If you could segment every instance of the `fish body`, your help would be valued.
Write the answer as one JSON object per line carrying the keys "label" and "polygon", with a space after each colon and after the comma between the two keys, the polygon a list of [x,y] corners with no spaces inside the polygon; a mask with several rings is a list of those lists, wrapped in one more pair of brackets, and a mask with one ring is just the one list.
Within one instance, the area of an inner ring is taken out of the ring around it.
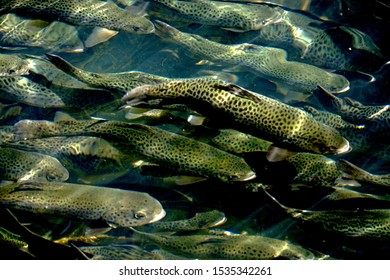
{"label": "fish body", "polygon": [[23,239],[20,235],[15,234],[11,232],[5,228],[0,226],[0,247],[4,249],[4,248],[8,249],[12,248],[13,249],[21,249],[26,248],[29,246],[28,245]]}
{"label": "fish body", "polygon": [[141,34],[147,34],[154,31],[153,24],[143,16],[139,16],[127,10],[120,8],[113,3],[95,0],[86,0],[81,2],[77,0],[60,1],[54,0],[2,0],[0,3],[0,13],[11,12],[31,17],[33,16],[50,20],[58,20],[75,25],[88,26],[97,26],[113,30]]}
{"label": "fish body", "polygon": [[315,89],[319,83],[329,91],[337,93],[345,91],[349,89],[349,82],[344,76],[333,74],[312,65],[286,60],[287,54],[285,50],[246,43],[242,44],[228,45],[222,44],[208,40],[198,35],[182,32],[158,20],[155,25],[157,34],[161,37],[167,38],[184,47],[191,52],[206,59],[235,66],[243,66],[263,78],[275,83],[280,84],[293,91],[297,91],[305,93],[309,93]]}
{"label": "fish body", "polygon": [[178,18],[189,22],[193,22],[201,24],[218,26],[232,31],[243,32],[251,30],[258,30],[280,18],[280,14],[277,9],[267,5],[253,5],[234,3],[224,3],[216,1],[203,1],[205,0],[191,1],[163,0],[153,0],[152,2],[157,3],[170,10]]}
{"label": "fish body", "polygon": [[23,75],[27,75],[29,72],[30,64],[24,60],[24,59],[17,55],[5,54],[1,54],[0,52],[0,76],[19,75],[19,76]]}
{"label": "fish body", "polygon": [[286,161],[292,164],[295,167],[297,175],[294,178],[294,183],[303,183],[314,186],[333,187],[337,186],[336,179],[341,178],[343,174],[337,167],[336,162],[326,156],[308,153],[298,153],[285,159]]}
{"label": "fish body", "polygon": [[360,182],[363,182],[378,186],[382,186],[386,187],[390,186],[390,174],[373,174],[360,168],[357,166],[345,160],[341,159],[340,159],[337,164],[338,168],[349,175],[352,178]]}
{"label": "fish body", "polygon": [[47,54],[48,60],[59,69],[70,75],[75,78],[84,83],[88,85],[96,88],[100,88],[110,90],[121,93],[124,93],[131,89],[144,84],[153,84],[170,80],[167,78],[155,75],[134,71],[118,73],[98,73],[85,71],[72,65],[63,59],[57,56],[51,54]]}
{"label": "fish body", "polygon": [[190,258],[199,259],[227,259],[246,260],[250,259],[254,260],[259,259],[314,259],[313,253],[297,245],[294,245],[289,242],[281,240],[254,235],[199,235],[176,236],[139,232],[134,233],[139,236],[139,239],[144,240],[176,255],[183,255]]}
{"label": "fish body", "polygon": [[389,224],[390,222],[390,209],[368,209],[346,210],[307,210],[291,208],[281,204],[266,191],[267,195],[269,196],[294,219],[301,221],[304,225],[309,226],[316,230],[320,229],[322,231],[341,236],[351,238],[360,238],[367,240],[385,242],[389,240],[390,236]]}
{"label": "fish body", "polygon": [[314,92],[315,95],[326,110],[336,114],[339,114],[343,119],[352,123],[366,126],[366,129],[383,136],[390,136],[390,105],[366,106],[356,101],[349,98],[339,98],[320,86]]}
{"label": "fish body", "polygon": [[13,13],[0,16],[0,46],[7,49],[31,47],[38,47],[53,51],[76,52],[80,52],[84,50],[84,45],[79,37],[77,29],[73,26],[59,21],[48,22],[37,19],[30,19],[22,18]]}
{"label": "fish body", "polygon": [[123,97],[122,102],[131,99],[157,98],[176,99],[211,119],[218,119],[224,123],[229,121],[231,127],[245,133],[251,134],[265,140],[296,149],[318,153],[341,153],[349,151],[349,142],[334,129],[322,123],[315,121],[311,115],[299,109],[262,95],[251,92],[236,85],[218,81],[207,81],[195,79],[190,80],[174,81],[157,85],[145,85],[132,90]]}
{"label": "fish body", "polygon": [[207,229],[213,227],[223,224],[226,220],[225,214],[217,210],[213,210],[205,212],[197,213],[196,212],[195,216],[189,219],[180,220],[172,221],[165,221],[167,222],[161,221],[148,225],[148,228],[155,232],[167,231],[171,232],[184,231],[194,231],[203,229]]}
{"label": "fish body", "polygon": [[158,255],[147,251],[137,246],[133,245],[109,245],[103,246],[82,246],[78,248],[83,252],[92,255],[91,259],[96,260],[157,260],[162,258]]}
{"label": "fish body", "polygon": [[70,173],[70,180],[99,185],[106,184],[127,173],[132,167],[130,157],[125,155],[107,141],[101,138],[84,136],[76,136],[72,137],[50,137],[42,139],[32,139],[23,141],[7,143],[4,146],[17,148],[23,150],[37,152],[49,155],[58,159],[61,163]]}
{"label": "fish body", "polygon": [[22,181],[29,180],[38,180],[61,181],[66,181],[69,177],[69,172],[57,159],[50,156],[34,152],[29,152],[11,148],[0,148],[0,173],[1,179],[6,180]]}
{"label": "fish body", "polygon": [[106,222],[113,227],[119,226],[124,227],[141,225],[154,222],[164,217],[165,213],[159,201],[152,197],[147,193],[130,191],[126,190],[102,187],[64,183],[56,183],[52,182],[48,183],[30,181],[32,182],[20,182],[0,187],[0,204],[11,209],[18,209],[27,211],[42,215],[50,215],[86,221],[101,220]]}
{"label": "fish body", "polygon": [[288,53],[291,60],[300,61],[318,66],[334,69],[347,70],[362,70],[371,68],[364,63],[364,59],[371,58],[371,62],[379,62],[384,59],[380,50],[368,35],[354,28],[328,22],[308,16],[302,13],[280,8],[279,10],[281,15],[278,21],[272,22],[261,29],[257,32],[245,38],[251,41],[255,44],[270,46],[285,49]]}
{"label": "fish body", "polygon": [[8,100],[22,103],[27,105],[39,107],[44,108],[62,108],[66,106],[65,102],[62,99],[59,95],[48,88],[27,78],[23,76],[0,76],[0,97]]}
{"label": "fish body", "polygon": [[169,167],[171,169],[193,175],[199,175],[203,177],[219,179],[226,182],[233,181],[246,181],[254,178],[255,174],[244,160],[240,157],[230,154],[206,144],[156,127],[115,121],[101,121],[97,120],[87,121],[64,121],[55,123],[51,123],[47,121],[34,121],[24,120],[14,126],[18,134],[17,139],[37,138],[47,136],[72,135],[81,135],[102,137],[108,140],[114,140],[123,144],[123,148],[131,151],[143,156],[150,162]]}
{"label": "fish body", "polygon": [[15,117],[19,116],[22,110],[22,107],[15,104],[2,104],[0,101],[0,123],[4,123]]}

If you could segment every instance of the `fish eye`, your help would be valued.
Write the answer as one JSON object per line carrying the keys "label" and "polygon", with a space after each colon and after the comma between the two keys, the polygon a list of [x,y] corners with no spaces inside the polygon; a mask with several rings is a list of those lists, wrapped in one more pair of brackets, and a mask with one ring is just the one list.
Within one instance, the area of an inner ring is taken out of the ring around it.
{"label": "fish eye", "polygon": [[16,71],[14,69],[10,69],[6,72],[8,72],[8,74],[14,74]]}
{"label": "fish eye", "polygon": [[52,182],[50,181],[55,181],[56,180],[56,176],[49,174],[47,174],[46,177],[47,181]]}
{"label": "fish eye", "polygon": [[135,213],[134,216],[135,219],[142,219],[146,218],[146,213],[142,211],[139,211]]}

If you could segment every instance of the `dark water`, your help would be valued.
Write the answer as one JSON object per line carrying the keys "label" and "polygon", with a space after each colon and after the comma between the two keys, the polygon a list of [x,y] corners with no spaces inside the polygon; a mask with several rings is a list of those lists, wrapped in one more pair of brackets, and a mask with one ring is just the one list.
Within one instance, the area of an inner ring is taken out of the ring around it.
{"label": "dark water", "polygon": [[[192,217],[195,213],[216,209],[225,213],[228,221],[219,228],[236,233],[258,234],[270,237],[289,241],[336,259],[387,259],[390,251],[388,242],[379,240],[369,241],[364,239],[327,234],[323,230],[299,224],[293,219],[261,190],[253,193],[240,183],[228,184],[211,180],[184,186],[172,185],[166,186],[161,177],[145,176],[133,172],[106,185],[112,187],[147,192],[161,202],[167,213],[166,220],[172,220]],[[0,53],[14,53],[41,56],[48,52],[56,54],[83,70],[104,73],[112,73],[126,71],[140,71],[171,78],[188,78],[212,74],[216,74],[250,90],[290,104],[297,107],[308,105],[321,108],[317,100],[312,96],[291,99],[277,92],[274,84],[253,73],[237,70],[218,62],[198,64],[202,57],[193,54],[178,44],[164,40],[154,34],[141,35],[119,32],[116,36],[105,42],[79,53],[55,52],[41,48],[29,47],[17,50],[0,49]],[[384,105],[390,102],[388,91],[389,81],[389,66],[385,64],[389,56],[389,47],[387,37],[389,31],[390,7],[379,1],[319,1],[292,3],[281,1],[287,12],[323,19],[331,26],[346,26],[356,28],[371,37],[382,53],[384,57],[374,59],[365,53],[356,52],[347,57],[363,70],[334,69],[324,66],[326,70],[345,76],[350,82],[350,89],[339,96],[349,97],[366,105]],[[328,188],[306,187],[296,190],[285,180],[294,176],[294,171],[287,167],[267,168],[263,154],[256,161],[248,161],[259,177],[264,178],[264,183],[272,185],[269,192],[285,205],[300,209],[310,209],[331,192]],[[147,18],[152,20],[160,19],[185,32],[193,33],[224,44],[252,43],[256,41],[257,31],[238,33],[222,29],[218,26],[209,26],[194,22],[190,23],[176,19],[168,21],[164,12],[153,4],[146,7]],[[16,212],[21,222],[30,223],[29,228],[36,233],[54,240],[72,235],[76,236],[83,224],[39,216]],[[375,152],[375,145],[359,156],[341,155],[360,167],[375,174],[385,174],[390,172],[390,156],[380,159],[370,156]],[[389,202],[358,199],[345,202],[324,203],[323,209],[348,209],[389,208]],[[46,109],[24,105],[21,116],[1,125],[11,125],[22,119],[53,119],[56,109]],[[350,45],[345,33],[335,31],[332,38],[343,50]],[[131,236],[131,232],[123,229],[117,229],[110,232],[111,236]],[[364,186],[360,190],[384,195],[389,191]],[[98,111],[92,115],[122,120],[120,114],[104,114]],[[93,28],[77,27],[81,38],[86,38]],[[2,258],[19,258],[18,254],[11,250],[0,253]],[[388,145],[388,139],[382,138],[382,144]],[[78,240],[75,244],[82,245],[89,244]],[[68,112],[76,116],[75,109]],[[170,126],[165,126],[169,130],[175,130]],[[298,10],[306,5],[305,11]],[[376,78],[371,82],[371,75]]]}

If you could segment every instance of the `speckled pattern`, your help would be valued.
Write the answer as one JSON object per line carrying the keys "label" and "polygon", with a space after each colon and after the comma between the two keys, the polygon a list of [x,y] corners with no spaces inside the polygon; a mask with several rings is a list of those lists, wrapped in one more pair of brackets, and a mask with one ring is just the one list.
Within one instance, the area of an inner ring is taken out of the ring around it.
{"label": "speckled pattern", "polygon": [[19,75],[24,75],[28,74],[29,70],[29,66],[27,62],[20,57],[16,55],[6,54],[1,54],[0,52],[0,76]]}
{"label": "speckled pattern", "polygon": [[313,253],[301,247],[282,240],[274,239],[261,236],[245,235],[201,235],[179,236],[173,236],[136,232],[141,238],[153,243],[163,249],[175,254],[198,259],[234,259],[238,260],[263,259],[314,259]]}
{"label": "speckled pattern", "polygon": [[81,1],[75,0],[60,1],[56,0],[2,0],[0,3],[0,13],[13,11],[12,12],[31,15],[36,15],[53,20],[61,20],[75,25],[94,26],[98,26],[114,30],[142,34],[147,34],[153,32],[154,28],[152,23],[144,17],[136,15],[128,10],[122,9],[112,3],[95,0],[85,0]]}
{"label": "speckled pattern", "polygon": [[25,77],[21,76],[0,76],[0,97],[8,100],[13,101],[20,102],[24,104],[45,108],[60,108],[65,107],[65,104],[61,97],[51,90],[46,87],[31,80]]}
{"label": "speckled pattern", "polygon": [[255,174],[244,160],[240,157],[228,153],[201,142],[154,127],[143,125],[112,121],[98,121],[67,121],[54,123],[43,121],[22,121],[15,125],[17,136],[20,139],[47,136],[70,135],[88,135],[99,136],[108,139],[114,139],[121,142],[128,143],[128,148],[144,156],[152,162],[163,165],[181,172],[193,174],[208,178],[217,178],[223,181],[244,181],[254,178]]}
{"label": "speckled pattern", "polygon": [[251,30],[257,30],[272,22],[277,20],[280,16],[278,10],[266,5],[250,5],[235,3],[225,3],[214,1],[188,1],[166,0],[154,0],[152,1],[163,5],[173,11],[178,18],[191,22],[195,22],[210,25],[214,25],[229,29],[229,30],[241,32]]}
{"label": "speckled pattern", "polygon": [[175,81],[152,86],[142,86],[131,91],[122,100],[137,98],[137,99],[147,98],[179,98],[189,106],[196,107],[194,109],[211,118],[216,117],[230,121],[232,127],[243,132],[249,133],[269,141],[307,151],[318,153],[331,153],[346,152],[349,146],[348,141],[344,138],[334,129],[317,121],[309,114],[299,109],[259,94],[252,93],[236,85],[218,81],[207,81],[195,79],[181,81]]}
{"label": "speckled pattern", "polygon": [[113,226],[120,226],[124,227],[141,225],[158,220],[164,217],[165,213],[160,203],[155,199],[146,193],[111,188],[63,183],[24,182],[20,182],[2,187],[0,195],[0,204],[12,209],[20,209],[43,215],[51,215],[80,220],[102,220]]}
{"label": "speckled pattern", "polygon": [[164,38],[168,38],[187,49],[192,53],[206,59],[221,63],[225,63],[230,65],[247,67],[251,71],[270,81],[279,83],[293,90],[300,91],[308,93],[315,89],[319,84],[331,92],[342,92],[348,89],[349,85],[349,81],[343,76],[331,73],[317,67],[307,64],[286,60],[287,56],[286,50],[249,44],[226,45],[208,40],[198,35],[181,32],[169,25],[160,21],[156,21],[155,25],[157,34]]}
{"label": "speckled pattern", "polygon": [[61,181],[65,181],[69,178],[69,173],[67,170],[57,159],[50,156],[38,153],[23,151],[11,148],[0,148],[0,173],[1,179],[10,180],[40,180]]}
{"label": "speckled pattern", "polygon": [[335,180],[342,177],[342,173],[338,169],[335,161],[322,155],[318,155],[307,153],[297,153],[297,154],[287,158],[286,161],[290,163],[295,167],[297,174],[294,179],[294,183],[303,183],[315,186],[332,187],[336,186]]}
{"label": "speckled pattern", "polygon": [[224,213],[217,210],[214,210],[205,212],[196,213],[194,217],[188,219],[165,222],[163,221],[158,222],[148,225],[148,228],[150,228],[154,231],[169,231],[173,232],[182,231],[194,231],[203,229],[207,229],[217,225],[223,224],[226,220]]}
{"label": "speckled pattern", "polygon": [[80,39],[76,27],[59,21],[47,22],[37,19],[29,19],[23,18],[11,13],[0,16],[0,45],[10,48],[27,47],[39,47],[54,51],[80,51],[84,49],[83,43]]}

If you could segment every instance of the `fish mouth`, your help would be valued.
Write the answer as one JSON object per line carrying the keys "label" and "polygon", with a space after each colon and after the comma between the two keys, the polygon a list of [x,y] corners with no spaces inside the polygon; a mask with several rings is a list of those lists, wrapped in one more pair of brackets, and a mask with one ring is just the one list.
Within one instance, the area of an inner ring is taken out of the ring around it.
{"label": "fish mouth", "polygon": [[239,178],[236,180],[233,181],[248,181],[256,178],[256,173],[252,171],[253,172],[248,173],[245,177]]}
{"label": "fish mouth", "polygon": [[336,154],[341,154],[350,152],[352,149],[352,148],[349,143],[348,140],[345,140],[346,142],[344,146],[336,150]]}
{"label": "fish mouth", "polygon": [[148,222],[151,223],[156,222],[160,220],[165,217],[166,213],[164,209],[162,209],[160,213],[157,215],[151,220]]}

